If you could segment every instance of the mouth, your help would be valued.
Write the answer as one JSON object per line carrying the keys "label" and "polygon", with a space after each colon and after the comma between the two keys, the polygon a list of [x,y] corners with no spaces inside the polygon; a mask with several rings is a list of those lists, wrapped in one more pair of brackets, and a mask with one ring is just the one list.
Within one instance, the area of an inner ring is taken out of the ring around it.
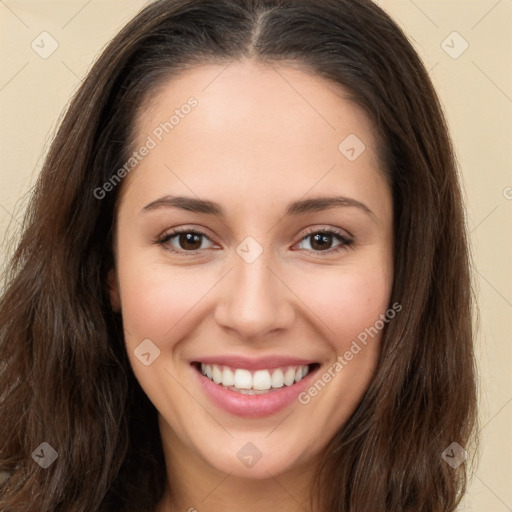
{"label": "mouth", "polygon": [[291,388],[303,380],[309,375],[317,370],[320,365],[319,363],[313,363],[301,365],[286,365],[281,367],[275,368],[252,370],[245,368],[236,368],[225,365],[217,364],[206,364],[199,361],[195,361],[191,363],[195,370],[210,381],[224,389],[235,393],[247,395],[258,395],[274,393],[287,388]]}

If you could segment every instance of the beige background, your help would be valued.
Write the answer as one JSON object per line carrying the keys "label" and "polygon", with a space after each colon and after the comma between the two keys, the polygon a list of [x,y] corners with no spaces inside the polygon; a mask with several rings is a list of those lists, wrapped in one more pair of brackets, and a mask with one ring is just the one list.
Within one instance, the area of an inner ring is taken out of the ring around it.
{"label": "beige background", "polygon": [[[512,66],[512,0],[380,0],[380,5],[392,15],[407,33],[429,69],[446,111],[458,155],[468,206],[468,223],[471,233],[475,264],[475,286],[478,296],[481,320],[477,344],[481,394],[481,460],[461,509],[482,512],[512,512],[512,379],[510,369],[512,346],[509,333],[512,327],[512,245],[511,241],[512,199]],[[139,0],[88,0],[44,1],[0,0],[1,67],[0,74],[1,145],[0,188],[0,263],[5,266],[5,232],[16,233],[29,192],[40,168],[43,156],[62,111],[101,48],[146,2]],[[45,30],[58,42],[58,49],[45,60],[30,47]],[[468,43],[466,52],[457,56]]]}

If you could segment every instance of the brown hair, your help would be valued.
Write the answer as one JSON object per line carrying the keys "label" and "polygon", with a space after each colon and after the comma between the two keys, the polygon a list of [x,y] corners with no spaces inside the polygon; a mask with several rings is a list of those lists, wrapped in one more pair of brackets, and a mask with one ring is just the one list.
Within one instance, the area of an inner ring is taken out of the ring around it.
{"label": "brown hair", "polygon": [[[125,350],[120,316],[112,312],[105,283],[112,264],[112,229],[119,187],[100,201],[93,192],[107,182],[129,157],[136,111],[151,92],[188,66],[250,58],[263,63],[294,62],[350,91],[354,100],[369,113],[381,138],[380,156],[393,191],[395,270],[391,301],[400,303],[403,309],[384,331],[378,370],[357,410],[328,444],[315,490],[320,510],[332,512],[446,512],[454,509],[466,487],[466,463],[453,470],[440,455],[454,441],[466,448],[473,438],[475,422],[475,376],[472,340],[472,298],[464,214],[454,155],[442,109],[426,70],[405,35],[387,14],[369,0],[162,0],[151,3],[125,27],[104,50],[73,99],[49,150],[25,217],[23,231],[9,267],[0,304],[0,469],[12,474],[0,487],[0,509],[12,511],[153,511],[163,495],[166,473],[155,408],[141,389],[130,367]],[[31,458],[32,451],[45,440],[58,452],[58,461],[43,471]]]}

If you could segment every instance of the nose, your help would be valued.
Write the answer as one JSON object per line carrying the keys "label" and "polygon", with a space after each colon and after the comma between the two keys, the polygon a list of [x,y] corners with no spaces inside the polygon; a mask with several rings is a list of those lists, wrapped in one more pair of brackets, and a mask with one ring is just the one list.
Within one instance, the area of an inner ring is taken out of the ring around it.
{"label": "nose", "polygon": [[293,293],[284,281],[269,251],[265,251],[254,261],[249,263],[237,254],[233,254],[233,263],[234,267],[221,285],[219,298],[215,311],[215,318],[218,325],[225,329],[232,331],[241,338],[254,340],[262,338],[273,331],[288,329],[293,323],[295,315],[293,305]]}

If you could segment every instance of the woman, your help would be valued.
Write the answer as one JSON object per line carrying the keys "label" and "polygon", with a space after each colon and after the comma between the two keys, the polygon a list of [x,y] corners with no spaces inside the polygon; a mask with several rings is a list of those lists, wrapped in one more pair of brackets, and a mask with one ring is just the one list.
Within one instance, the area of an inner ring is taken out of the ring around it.
{"label": "woman", "polygon": [[379,7],[366,0],[161,0],[148,5],[108,45],[76,94],[52,144],[26,216],[24,231],[11,263],[0,305],[1,390],[0,468],[10,475],[0,487],[1,511],[150,511],[201,510],[413,511],[444,512],[454,510],[466,488],[466,448],[475,430],[475,392],[469,263],[462,204],[453,151],[441,107],[425,69],[401,30]]}

